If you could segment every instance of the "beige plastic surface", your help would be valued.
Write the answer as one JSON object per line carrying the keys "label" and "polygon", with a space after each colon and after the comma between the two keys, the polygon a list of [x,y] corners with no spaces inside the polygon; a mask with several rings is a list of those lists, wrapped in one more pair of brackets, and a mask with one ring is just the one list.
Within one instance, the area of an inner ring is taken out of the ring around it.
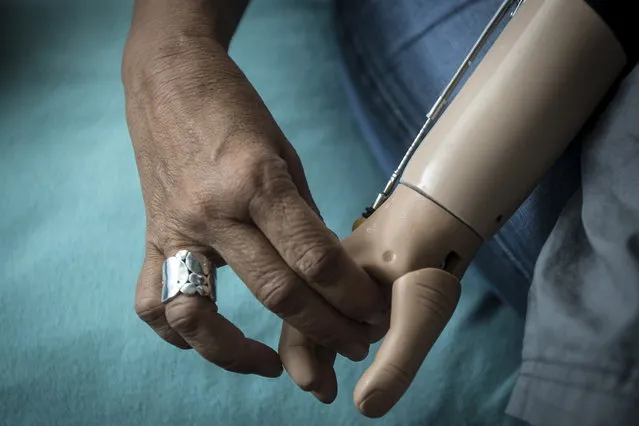
{"label": "beige plastic surface", "polygon": [[395,280],[408,272],[430,267],[439,267],[445,264],[444,268],[460,280],[482,241],[471,229],[439,206],[412,189],[399,185],[388,200],[369,218],[348,237],[344,240],[343,245],[356,262],[381,284],[390,286]]}
{"label": "beige plastic surface", "polygon": [[420,146],[403,175],[402,182],[414,187],[446,208],[487,240],[514,212],[577,133],[620,72],[626,61],[622,48],[609,28],[583,0],[526,0]]}
{"label": "beige plastic surface", "polygon": [[[626,59],[621,47],[608,28],[583,0],[526,0],[510,23],[412,158],[400,184],[385,203],[344,241],[344,246],[355,261],[383,286],[392,300],[391,325],[373,363],[356,386],[354,397],[358,410],[370,417],[382,417],[401,398],[428,352],[453,314],[460,292],[459,282],[482,242],[491,236],[522,202],[537,182],[574,137],[622,69]],[[280,353],[287,370],[300,386],[309,389],[309,383],[323,383],[323,387],[335,386],[333,370],[324,365],[319,373],[311,367],[321,359],[309,360],[310,354],[321,354],[321,348],[284,324]],[[319,399],[333,397],[334,393],[314,390]]]}
{"label": "beige plastic surface", "polygon": [[390,329],[375,356],[375,360],[359,381],[354,392],[354,402],[360,411],[370,417],[381,417],[400,399],[407,389],[407,383],[413,380],[426,356],[451,318],[458,302],[461,290],[459,282],[453,275],[439,269],[427,268],[405,274],[394,282],[392,289],[392,304]]}
{"label": "beige plastic surface", "polygon": [[[378,417],[384,415],[404,393],[407,385],[406,380],[412,380],[426,355],[441,333],[453,314],[461,291],[460,280],[482,241],[469,227],[431,201],[412,189],[400,185],[383,205],[348,237],[343,242],[348,253],[392,295],[390,327],[373,363],[359,382],[354,395],[355,404],[362,413],[370,417]],[[287,358],[292,370],[303,372],[303,366],[293,365],[297,361],[291,356]],[[390,365],[401,366],[403,382],[397,380],[397,370],[389,369]]]}

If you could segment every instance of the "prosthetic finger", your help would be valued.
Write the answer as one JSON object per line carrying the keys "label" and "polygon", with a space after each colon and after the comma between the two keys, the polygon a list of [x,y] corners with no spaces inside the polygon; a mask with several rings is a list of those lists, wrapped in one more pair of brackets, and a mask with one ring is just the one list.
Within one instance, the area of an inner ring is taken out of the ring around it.
{"label": "prosthetic finger", "polygon": [[303,390],[311,393],[321,402],[328,404],[333,402],[337,394],[337,381],[333,366],[336,356],[335,351],[319,345],[288,324],[283,323],[279,346],[279,355],[285,369],[294,382]]}
{"label": "prosthetic finger", "polygon": [[285,369],[293,381],[304,391],[311,392],[319,389],[322,377],[322,374],[316,352],[316,348],[317,344],[293,327],[285,322],[283,322],[278,350],[280,358]]}

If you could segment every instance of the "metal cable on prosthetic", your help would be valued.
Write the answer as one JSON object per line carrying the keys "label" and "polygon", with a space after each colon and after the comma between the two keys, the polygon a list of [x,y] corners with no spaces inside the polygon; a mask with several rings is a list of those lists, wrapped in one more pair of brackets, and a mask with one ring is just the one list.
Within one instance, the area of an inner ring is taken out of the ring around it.
{"label": "metal cable on prosthetic", "polygon": [[411,158],[426,136],[432,126],[436,121],[444,110],[450,98],[459,84],[462,80],[464,76],[501,22],[516,2],[516,6],[511,13],[510,18],[514,15],[521,5],[526,0],[505,0],[491,19],[463,61],[426,116],[426,120],[419,132],[407,150],[399,164],[386,184],[383,190],[379,193],[371,206],[367,208],[360,218],[356,220],[353,226],[353,230],[357,228],[367,218],[385,202],[392,192]]}

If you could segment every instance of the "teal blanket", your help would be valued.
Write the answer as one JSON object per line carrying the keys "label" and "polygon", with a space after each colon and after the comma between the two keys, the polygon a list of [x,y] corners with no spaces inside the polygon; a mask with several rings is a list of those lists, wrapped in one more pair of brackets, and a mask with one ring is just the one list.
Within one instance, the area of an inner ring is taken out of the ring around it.
{"label": "teal blanket", "polygon": [[[125,122],[119,66],[131,10],[130,1],[16,0],[0,3],[2,41],[0,63],[0,204],[0,424],[7,425],[355,425],[372,423],[359,415],[350,401],[355,382],[371,359],[355,365],[340,358],[336,365],[341,393],[334,404],[326,407],[296,388],[287,376],[271,380],[230,374],[217,369],[191,352],[179,351],[162,342],[136,316],[133,309],[134,288],[143,253],[144,213],[134,161]],[[352,222],[384,181],[353,123],[341,90],[329,3],[318,0],[254,0],[232,48],[233,55],[255,85],[304,161],[312,189],[329,226],[345,237]],[[425,363],[411,389],[389,416],[374,423],[384,425],[514,425],[502,414],[518,368],[523,324],[516,314],[491,295],[478,277],[466,277],[462,299],[452,322]],[[223,270],[219,282],[220,310],[252,337],[276,347],[281,323],[260,306],[230,270]]]}

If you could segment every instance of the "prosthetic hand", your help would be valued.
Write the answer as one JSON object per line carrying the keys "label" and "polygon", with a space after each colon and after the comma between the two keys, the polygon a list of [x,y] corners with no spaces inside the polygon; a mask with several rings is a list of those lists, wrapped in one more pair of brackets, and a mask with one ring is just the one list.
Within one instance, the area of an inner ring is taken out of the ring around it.
{"label": "prosthetic hand", "polygon": [[[362,413],[371,417],[381,417],[399,400],[411,383],[428,352],[453,314],[461,291],[460,280],[482,242],[491,237],[522,203],[538,181],[575,136],[620,73],[626,60],[623,49],[609,28],[583,0],[526,0],[413,155],[397,187],[387,200],[344,241],[344,245],[357,262],[381,285],[392,291],[390,327],[372,365],[358,382],[354,396],[355,404]],[[285,325],[280,343],[280,355],[287,370],[296,383],[322,401],[329,402],[336,396],[336,381],[332,366],[336,354],[318,346],[295,330]],[[371,332],[371,340],[384,334],[378,333]]]}

